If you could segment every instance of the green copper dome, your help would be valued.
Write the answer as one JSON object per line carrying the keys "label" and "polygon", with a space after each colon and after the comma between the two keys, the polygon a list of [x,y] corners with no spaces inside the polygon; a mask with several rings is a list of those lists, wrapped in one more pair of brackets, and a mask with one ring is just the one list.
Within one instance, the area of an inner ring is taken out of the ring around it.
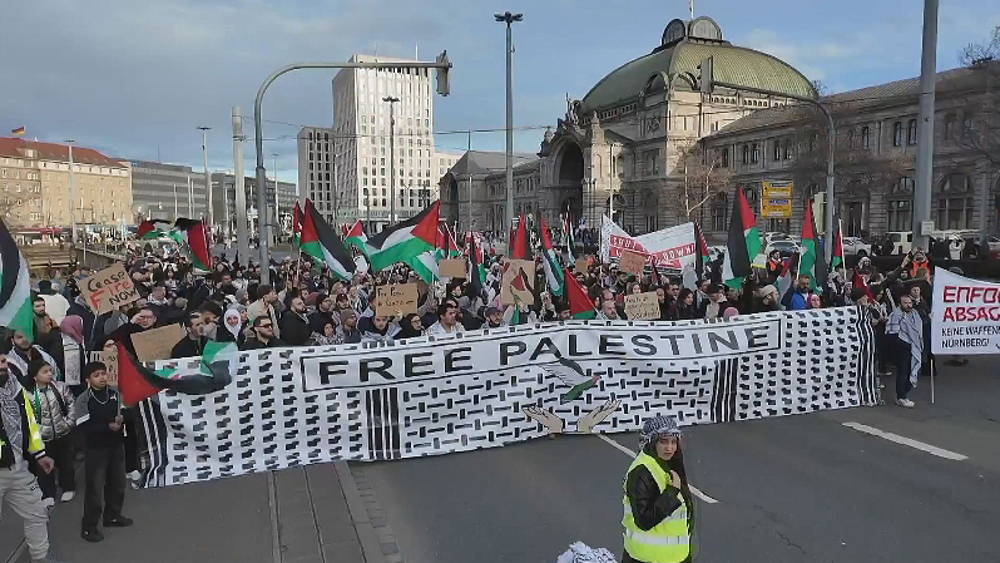
{"label": "green copper dome", "polygon": [[809,80],[793,67],[770,55],[751,49],[735,46],[723,40],[717,24],[709,18],[701,17],[689,23],[675,20],[668,24],[663,36],[663,44],[651,53],[623,65],[598,82],[582,100],[582,114],[586,115],[593,111],[615,106],[636,98],[652,78],[663,72],[672,78],[687,73],[697,78],[699,74],[698,66],[709,56],[714,56],[715,79],[724,82],[771,90],[784,94],[815,98],[817,93]]}

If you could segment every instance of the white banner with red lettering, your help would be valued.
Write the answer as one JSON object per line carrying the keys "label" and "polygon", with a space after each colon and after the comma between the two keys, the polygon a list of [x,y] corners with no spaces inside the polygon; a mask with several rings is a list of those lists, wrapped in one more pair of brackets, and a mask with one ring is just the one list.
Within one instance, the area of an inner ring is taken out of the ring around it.
{"label": "white banner with red lettering", "polygon": [[933,354],[1000,354],[1000,284],[966,278],[939,267],[935,271],[933,292],[931,340]]}
{"label": "white banner with red lettering", "polygon": [[607,216],[602,216],[601,243],[600,251],[602,261],[607,262],[619,258],[624,249],[653,256],[655,265],[661,268],[668,268],[682,270],[687,267],[694,268],[696,251],[694,223],[688,223],[635,237],[631,236]]}

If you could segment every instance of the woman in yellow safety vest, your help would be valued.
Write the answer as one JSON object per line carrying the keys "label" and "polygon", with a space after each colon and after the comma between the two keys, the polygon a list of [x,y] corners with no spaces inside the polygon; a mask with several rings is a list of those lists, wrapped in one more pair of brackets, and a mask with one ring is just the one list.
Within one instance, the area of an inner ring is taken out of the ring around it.
{"label": "woman in yellow safety vest", "polygon": [[640,437],[640,452],[629,468],[623,483],[624,493],[623,501],[624,553],[621,563],[682,563],[692,561],[692,539],[693,505],[684,465],[681,444],[681,432],[674,418],[658,416],[644,421]]}

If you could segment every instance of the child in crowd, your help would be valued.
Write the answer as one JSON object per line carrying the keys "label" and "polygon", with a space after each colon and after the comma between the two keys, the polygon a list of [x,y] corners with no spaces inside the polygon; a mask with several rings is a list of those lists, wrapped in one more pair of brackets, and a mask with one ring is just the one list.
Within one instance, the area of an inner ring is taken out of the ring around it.
{"label": "child in crowd", "polygon": [[[26,390],[30,396],[47,454],[53,459],[58,475],[58,484],[63,492],[60,501],[69,502],[74,498],[76,490],[72,432],[75,425],[73,394],[65,383],[54,380],[54,369],[43,360],[34,360],[29,364]],[[50,508],[54,505],[57,491],[56,472],[35,471],[42,493],[44,504]]]}
{"label": "child in crowd", "polygon": [[103,515],[103,527],[127,527],[132,525],[132,520],[121,515],[127,483],[126,478],[124,440],[120,398],[117,392],[108,386],[106,365],[101,362],[90,362],[83,369],[89,388],[77,399],[76,406],[77,424],[86,437],[85,454],[85,476],[86,482],[84,511],[81,536],[84,540],[94,543],[102,541],[105,537],[97,528],[99,518]]}

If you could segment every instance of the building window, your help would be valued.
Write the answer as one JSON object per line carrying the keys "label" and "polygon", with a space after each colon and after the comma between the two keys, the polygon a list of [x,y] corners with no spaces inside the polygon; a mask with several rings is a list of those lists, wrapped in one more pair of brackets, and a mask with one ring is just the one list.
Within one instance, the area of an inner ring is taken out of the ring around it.
{"label": "building window", "polygon": [[781,160],[782,151],[781,150],[781,143],[778,139],[773,142],[773,160],[776,162]]}
{"label": "building window", "polygon": [[749,146],[745,144],[742,147],[742,162],[744,165],[749,164]]}
{"label": "building window", "polygon": [[870,149],[870,129],[867,125],[861,128],[861,144],[862,148],[866,149]]}
{"label": "building window", "polygon": [[933,197],[932,205],[936,210],[935,218],[937,229],[948,230],[968,229],[973,228],[974,191],[971,177],[960,172],[948,175],[941,184],[938,193]]}
{"label": "building window", "polygon": [[945,140],[949,140],[953,139],[954,134],[954,130],[955,120],[954,115],[949,114],[945,117],[944,126],[943,137]]}
{"label": "building window", "polygon": [[729,153],[727,147],[719,151],[720,163],[721,168],[729,168]]}
{"label": "building window", "polygon": [[962,129],[961,134],[964,139],[972,135],[971,134],[973,129],[972,120],[972,116],[969,114],[965,114],[963,117]]}
{"label": "building window", "polygon": [[903,130],[902,123],[897,121],[893,125],[893,140],[892,142],[894,147],[898,147],[902,146],[903,142]]}
{"label": "building window", "polygon": [[712,230],[718,232],[726,231],[728,228],[728,216],[729,208],[728,195],[724,192],[719,192],[712,201]]}
{"label": "building window", "polygon": [[892,186],[888,199],[888,230],[892,232],[905,232],[912,231],[912,220],[913,216],[912,209],[913,204],[912,200],[915,182],[913,178],[903,177],[897,183]]}
{"label": "building window", "polygon": [[751,157],[752,163],[756,164],[760,162],[760,148],[758,143],[753,143],[752,148],[752,153]]}
{"label": "building window", "polygon": [[917,137],[917,119],[912,119],[908,121],[907,132],[907,145],[916,145],[918,140]]}
{"label": "building window", "polygon": [[785,140],[783,146],[783,160],[787,160],[792,158],[792,151],[791,144],[789,140]]}

